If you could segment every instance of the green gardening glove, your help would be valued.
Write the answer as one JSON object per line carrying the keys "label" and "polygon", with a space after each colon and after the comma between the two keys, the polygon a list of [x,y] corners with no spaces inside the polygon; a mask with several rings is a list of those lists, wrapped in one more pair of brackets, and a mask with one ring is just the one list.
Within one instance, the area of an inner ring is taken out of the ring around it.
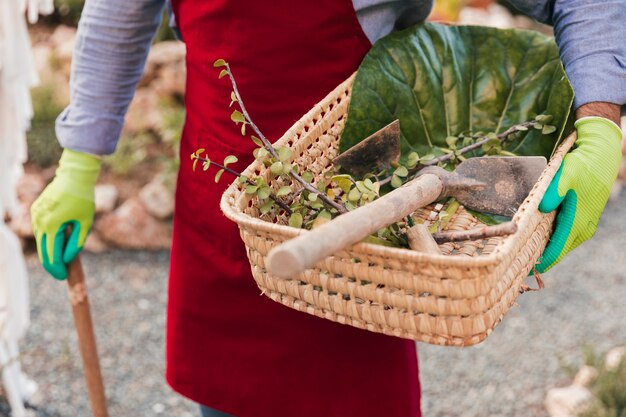
{"label": "green gardening glove", "polygon": [[[65,149],[61,157],[55,178],[45,189],[31,207],[32,222],[40,260],[43,266],[55,279],[64,280],[67,276],[67,264],[74,260],[82,248],[93,223],[95,211],[95,186],[100,169],[101,161],[98,157],[88,154]],[[71,234],[66,236],[67,227],[71,225]]]}
{"label": "green gardening glove", "polygon": [[586,117],[578,120],[575,124],[577,131],[577,139],[574,150],[566,155],[559,170],[547,190],[539,206],[539,210],[545,213],[550,212],[561,206],[556,222],[555,230],[537,266],[538,272],[545,272],[557,263],[569,252],[594,235],[601,214],[608,200],[609,194],[618,173],[621,157],[621,130],[616,124],[607,119],[599,117]]}

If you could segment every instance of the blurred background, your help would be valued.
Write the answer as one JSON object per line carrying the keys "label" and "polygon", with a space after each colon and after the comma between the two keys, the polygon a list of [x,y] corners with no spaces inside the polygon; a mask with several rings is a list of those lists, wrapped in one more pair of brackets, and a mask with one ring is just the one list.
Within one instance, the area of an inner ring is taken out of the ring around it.
{"label": "blurred background", "polygon": [[[111,414],[115,416],[197,416],[196,406],[171,391],[164,382],[164,328],[169,246],[174,199],[175,176],[179,163],[176,153],[184,118],[185,46],[172,38],[166,15],[155,39],[139,87],[128,112],[122,138],[115,155],[107,157],[96,193],[97,215],[93,231],[87,241],[84,260]],[[608,398],[615,410],[626,410],[626,373],[621,358],[626,337],[626,256],[625,195],[620,193],[626,174],[623,167],[596,237],[544,277],[547,286],[542,292],[526,294],[489,339],[476,347],[461,349],[419,345],[424,416],[577,416],[576,408],[594,394],[599,398]],[[29,207],[53,176],[61,151],[54,134],[54,119],[69,102],[69,76],[74,39],[84,0],[54,0],[55,11],[28,28],[40,84],[31,90],[34,114],[27,136],[29,158],[17,189],[21,210],[7,222],[19,238],[26,257],[31,292],[31,326],[21,345],[21,360],[25,373],[39,385],[39,390],[27,405],[32,416],[89,416],[88,404],[65,285],[53,281],[38,264],[30,222]],[[504,3],[488,0],[438,0],[429,20],[536,30],[551,35],[551,29],[517,13]],[[620,417],[607,406],[598,405],[590,415]],[[10,416],[9,406],[0,397],[0,416]],[[614,358],[612,367],[604,365],[604,354],[610,350]]]}

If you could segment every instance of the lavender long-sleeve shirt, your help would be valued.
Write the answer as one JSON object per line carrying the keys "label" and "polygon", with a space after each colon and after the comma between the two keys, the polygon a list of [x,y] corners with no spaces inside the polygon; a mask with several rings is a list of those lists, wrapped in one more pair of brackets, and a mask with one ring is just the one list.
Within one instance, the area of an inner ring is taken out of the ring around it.
{"label": "lavender long-sleeve shirt", "polygon": [[[87,0],[78,29],[71,73],[71,103],[59,116],[56,123],[57,138],[63,147],[99,155],[112,153],[118,141],[127,109],[142,73],[151,42],[159,23],[165,0]],[[565,68],[576,93],[575,106],[598,101],[626,105],[626,0],[507,0],[515,7],[540,21],[554,26],[556,39]],[[425,19],[432,7],[432,0],[353,0],[355,11],[365,33],[372,42],[390,33],[398,20],[417,22]]]}

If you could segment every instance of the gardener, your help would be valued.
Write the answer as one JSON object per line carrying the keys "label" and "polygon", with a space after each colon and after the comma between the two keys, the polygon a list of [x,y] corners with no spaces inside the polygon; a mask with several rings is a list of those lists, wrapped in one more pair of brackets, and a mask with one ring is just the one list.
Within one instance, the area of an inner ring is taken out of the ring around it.
{"label": "gardener", "polygon": [[[230,85],[217,79],[212,63],[218,58],[228,59],[248,108],[267,138],[278,138],[307,111],[356,69],[373,41],[390,32],[396,21],[413,22],[426,18],[432,1],[336,0],[262,2],[246,0],[176,0],[173,7],[187,48],[187,117],[181,143],[182,165],[178,179],[169,293],[167,347],[167,380],[176,391],[205,406],[204,415],[223,415],[215,410],[242,417],[420,416],[418,372],[415,343],[364,331],[300,313],[259,296],[236,225],[220,215],[218,202],[225,186],[192,174],[187,156],[200,147],[207,148],[210,158],[220,160],[231,153],[238,157],[241,170],[251,162],[254,143],[242,137],[229,120]],[[42,264],[57,280],[66,278],[66,265],[80,252],[94,218],[94,189],[101,164],[100,155],[113,153],[130,99],[140,77],[148,49],[159,20],[164,0],[87,0],[79,27],[73,63],[71,104],[57,119],[57,137],[65,149],[55,178],[32,207],[33,222]],[[554,23],[565,66],[576,92],[578,148],[568,155],[540,208],[552,211],[564,200],[556,231],[538,269],[546,270],[593,233],[617,173],[620,155],[619,105],[626,102],[626,2],[606,1],[599,8],[593,0],[526,1],[516,1],[517,6],[540,20]],[[64,230],[71,223],[72,235],[66,240]]]}

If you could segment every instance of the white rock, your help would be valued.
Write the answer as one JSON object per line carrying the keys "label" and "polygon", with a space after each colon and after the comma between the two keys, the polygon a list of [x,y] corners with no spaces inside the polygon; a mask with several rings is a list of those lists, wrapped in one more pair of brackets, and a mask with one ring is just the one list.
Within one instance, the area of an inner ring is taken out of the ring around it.
{"label": "white rock", "polygon": [[21,202],[19,211],[17,215],[10,220],[9,226],[16,235],[21,238],[33,238],[33,231],[30,212],[30,206]]}
{"label": "white rock", "polygon": [[100,253],[104,252],[108,249],[108,245],[104,242],[96,231],[92,230],[87,238],[84,246],[84,250],[93,253]]}
{"label": "white rock", "polygon": [[184,96],[186,83],[186,67],[184,61],[165,66],[158,72],[158,77],[153,81],[152,86],[155,92],[160,96],[172,97],[173,96]]}
{"label": "white rock", "polygon": [[76,30],[77,29],[62,25],[54,31],[50,38],[56,58],[58,59],[61,66],[61,69],[66,78],[69,78],[71,67],[71,60],[75,44]]}
{"label": "white rock", "polygon": [[142,188],[139,194],[139,198],[145,208],[150,214],[159,219],[166,219],[173,215],[174,207],[174,194],[157,178]]}
{"label": "white rock", "polygon": [[598,375],[597,369],[591,366],[586,365],[581,367],[574,378],[572,384],[581,387],[588,388],[593,381]]}
{"label": "white rock", "polygon": [[157,43],[151,47],[147,60],[148,65],[162,66],[185,60],[186,52],[186,48],[184,43],[179,41],[166,41]]}
{"label": "white rock", "polygon": [[59,25],[54,31],[50,37],[49,40],[54,47],[64,43],[69,42],[74,40],[76,35],[76,29],[72,27],[64,25]]}
{"label": "white rock", "polygon": [[35,200],[41,193],[45,186],[45,182],[40,175],[31,173],[24,173],[17,183],[17,194],[19,201],[23,203],[29,208]]}
{"label": "white rock", "polygon": [[583,410],[588,405],[592,398],[591,392],[587,389],[583,387],[573,385],[567,387],[550,389],[545,400],[545,407],[551,417],[574,417]]}
{"label": "white rock", "polygon": [[134,134],[149,131],[155,131],[159,129],[161,122],[161,114],[159,104],[159,99],[157,93],[153,90],[149,88],[139,88],[136,92],[134,97],[130,104],[125,120],[124,131],[127,134]]}
{"label": "white rock", "polygon": [[105,215],[96,221],[94,228],[106,243],[113,244],[120,248],[137,249],[162,249],[170,247],[171,233],[170,227],[166,224],[157,220],[148,213],[141,203],[138,198],[134,197],[125,202],[113,212]]}
{"label": "white rock", "polygon": [[608,370],[614,370],[618,368],[621,362],[626,354],[626,347],[617,347],[610,350],[607,353],[605,357],[605,365]]}
{"label": "white rock", "polygon": [[112,211],[115,207],[119,194],[118,190],[116,186],[112,184],[100,184],[95,187],[95,199],[96,213],[108,213]]}

